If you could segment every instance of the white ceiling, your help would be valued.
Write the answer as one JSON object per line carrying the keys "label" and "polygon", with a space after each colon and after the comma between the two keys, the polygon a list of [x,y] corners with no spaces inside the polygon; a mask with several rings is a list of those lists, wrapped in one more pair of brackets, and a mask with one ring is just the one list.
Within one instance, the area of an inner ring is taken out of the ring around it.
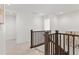
{"label": "white ceiling", "polygon": [[28,13],[35,13],[48,14],[56,14],[57,15],[61,12],[66,13],[75,11],[79,11],[79,4],[16,4],[12,5],[13,4],[9,5],[4,5],[7,7],[4,7],[8,10],[17,11],[15,12],[19,11],[23,12],[21,11],[26,11]]}

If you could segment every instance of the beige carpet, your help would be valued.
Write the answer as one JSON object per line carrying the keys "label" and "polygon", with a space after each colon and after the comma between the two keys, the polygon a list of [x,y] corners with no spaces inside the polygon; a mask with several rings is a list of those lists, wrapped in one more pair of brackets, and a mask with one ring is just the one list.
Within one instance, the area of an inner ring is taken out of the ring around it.
{"label": "beige carpet", "polygon": [[16,40],[7,40],[6,43],[6,52],[7,50],[6,54],[9,55],[43,55],[44,53],[36,49],[30,49],[30,43],[29,42],[18,44],[16,44]]}

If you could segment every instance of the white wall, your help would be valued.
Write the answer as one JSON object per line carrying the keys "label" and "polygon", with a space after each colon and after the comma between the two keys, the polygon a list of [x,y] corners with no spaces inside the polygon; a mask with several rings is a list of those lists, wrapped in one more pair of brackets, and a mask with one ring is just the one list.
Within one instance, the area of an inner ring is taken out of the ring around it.
{"label": "white wall", "polygon": [[79,31],[79,11],[73,11],[75,12],[64,13],[66,14],[59,15],[55,16],[57,15],[52,15],[50,18],[50,22],[51,30],[55,30],[66,31]]}
{"label": "white wall", "polygon": [[58,17],[58,26],[59,30],[70,31],[79,31],[79,11],[75,11],[77,12],[72,12],[61,15]]}
{"label": "white wall", "polygon": [[41,17],[39,15],[35,15],[24,12],[18,12],[16,16],[16,30],[17,36],[16,34],[17,38],[17,43],[20,43],[29,41],[30,43],[31,36],[30,35],[30,31],[31,29],[36,30],[42,30],[43,28],[42,24],[43,26],[43,21]]}
{"label": "white wall", "polygon": [[4,24],[0,24],[0,53],[1,55],[6,53],[5,44],[5,37],[4,32],[5,34],[4,28]]}
{"label": "white wall", "polygon": [[6,15],[5,18],[5,28],[6,26],[5,30],[6,28],[6,34],[5,32],[6,36],[6,40],[9,40],[16,39],[16,17],[11,15]]}

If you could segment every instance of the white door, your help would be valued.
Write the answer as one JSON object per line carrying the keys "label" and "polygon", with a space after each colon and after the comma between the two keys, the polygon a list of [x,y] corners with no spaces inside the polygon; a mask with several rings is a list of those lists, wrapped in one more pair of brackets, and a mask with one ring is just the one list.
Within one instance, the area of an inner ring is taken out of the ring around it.
{"label": "white door", "polygon": [[44,20],[44,30],[50,30],[50,19],[48,18]]}

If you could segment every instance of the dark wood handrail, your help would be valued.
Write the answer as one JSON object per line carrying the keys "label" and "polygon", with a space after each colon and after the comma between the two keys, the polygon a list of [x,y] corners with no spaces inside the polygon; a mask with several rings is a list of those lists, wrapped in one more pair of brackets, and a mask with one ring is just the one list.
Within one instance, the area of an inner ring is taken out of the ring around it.
{"label": "dark wood handrail", "polygon": [[[75,36],[79,37],[79,35],[70,34],[62,33],[57,33],[63,35]],[[49,35],[54,35],[55,33],[51,34]]]}
{"label": "dark wood handrail", "polygon": [[32,31],[35,32],[50,32],[52,30],[46,30],[48,31],[43,30],[45,31]]}
{"label": "dark wood handrail", "polygon": [[31,47],[32,48],[34,48],[45,44],[46,43],[42,43]]}
{"label": "dark wood handrail", "polygon": [[61,33],[57,33],[63,35],[75,36],[79,37],[79,35],[69,34]]}
{"label": "dark wood handrail", "polygon": [[[45,53],[46,55],[51,55],[52,53],[53,55],[69,55],[70,54],[70,39],[72,37],[73,42],[72,43],[73,43],[73,47],[72,47],[73,48],[73,55],[75,55],[75,37],[79,37],[79,35],[75,35],[75,34],[66,34],[66,33],[60,33],[56,31],[55,33],[51,34],[51,31],[33,31],[31,30],[31,48],[38,47],[38,46],[45,45]],[[45,36],[45,41],[44,42],[38,43],[36,45],[33,44],[34,42],[33,42],[33,38],[32,35],[33,35],[33,33],[38,33],[38,32],[41,33],[42,32],[42,35],[44,33],[44,36]],[[67,43],[67,52],[65,48],[66,48],[65,44],[66,45],[66,40],[68,43]],[[63,45],[61,46],[61,43],[62,42],[61,39],[63,39]],[[63,46],[63,47],[62,47]]]}

